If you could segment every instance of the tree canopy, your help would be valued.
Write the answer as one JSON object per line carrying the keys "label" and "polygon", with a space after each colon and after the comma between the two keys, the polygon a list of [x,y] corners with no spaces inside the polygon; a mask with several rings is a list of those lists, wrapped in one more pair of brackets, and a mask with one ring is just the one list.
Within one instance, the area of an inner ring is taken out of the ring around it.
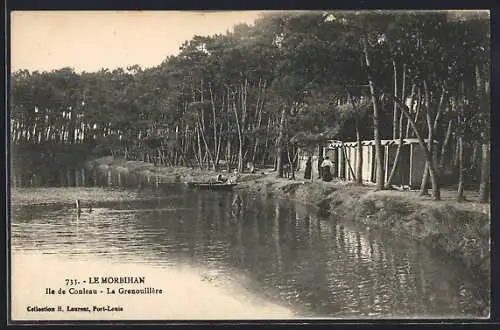
{"label": "tree canopy", "polygon": [[[404,132],[406,137],[431,135],[447,148],[442,155],[451,153],[453,142],[462,139],[467,150],[489,141],[490,85],[490,18],[465,12],[331,11],[287,12],[263,15],[251,25],[239,24],[225,34],[194,37],[183,44],[178,55],[170,56],[153,68],[143,69],[137,65],[119,69],[77,73],[71,67],[45,72],[21,70],[12,74],[11,105],[11,135],[13,143],[83,143],[110,135],[129,142],[114,151],[132,154],[146,136],[160,139],[164,161],[168,163],[217,167],[224,160],[227,165],[237,161],[240,171],[247,160],[267,164],[281,157],[287,145],[297,143],[296,133],[304,138],[331,135],[342,140],[395,138]],[[399,125],[399,115],[407,125]],[[409,117],[402,109],[406,105]]]}

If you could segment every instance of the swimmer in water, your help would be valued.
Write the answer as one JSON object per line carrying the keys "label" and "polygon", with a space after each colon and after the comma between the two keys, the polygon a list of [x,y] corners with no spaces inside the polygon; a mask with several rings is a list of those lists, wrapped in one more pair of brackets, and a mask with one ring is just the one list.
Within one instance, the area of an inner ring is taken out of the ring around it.
{"label": "swimmer in water", "polygon": [[[79,216],[82,212],[82,207],[79,199],[77,199],[76,202],[76,211]],[[88,213],[92,213],[93,211],[92,206],[89,202],[88,211]]]}
{"label": "swimmer in water", "polygon": [[76,210],[79,215],[81,212],[81,208],[80,201],[78,198],[76,201]]}

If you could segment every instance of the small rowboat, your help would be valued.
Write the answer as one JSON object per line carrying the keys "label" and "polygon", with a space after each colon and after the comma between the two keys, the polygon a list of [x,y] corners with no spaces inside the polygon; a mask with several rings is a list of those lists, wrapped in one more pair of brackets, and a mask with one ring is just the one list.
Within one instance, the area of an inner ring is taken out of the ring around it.
{"label": "small rowboat", "polygon": [[223,190],[230,190],[238,184],[236,183],[232,183],[212,182],[188,182],[187,184],[189,188],[190,187],[202,189]]}

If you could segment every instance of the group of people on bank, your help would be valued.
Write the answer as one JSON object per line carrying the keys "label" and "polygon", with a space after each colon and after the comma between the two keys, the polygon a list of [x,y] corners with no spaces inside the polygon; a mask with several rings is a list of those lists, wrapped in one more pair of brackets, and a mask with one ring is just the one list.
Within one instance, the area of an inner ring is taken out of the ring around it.
{"label": "group of people on bank", "polygon": [[[319,178],[327,182],[331,181],[333,178],[332,173],[335,169],[335,164],[330,160],[328,156],[318,163],[318,170]],[[306,164],[304,175],[304,179],[311,179],[312,177],[312,157],[308,157]]]}
{"label": "group of people on bank", "polygon": [[[331,161],[328,156],[323,159],[321,156],[318,162],[318,178],[326,182],[332,181],[333,177],[332,172],[336,171],[335,163]],[[305,163],[304,179],[312,179],[312,158],[310,155]],[[218,174],[213,181],[221,184],[234,182],[235,180],[234,178],[230,178],[222,174]],[[284,177],[289,177],[288,173],[291,169],[289,168],[291,164],[283,164],[283,173]],[[255,172],[252,165],[252,169],[251,173]]]}

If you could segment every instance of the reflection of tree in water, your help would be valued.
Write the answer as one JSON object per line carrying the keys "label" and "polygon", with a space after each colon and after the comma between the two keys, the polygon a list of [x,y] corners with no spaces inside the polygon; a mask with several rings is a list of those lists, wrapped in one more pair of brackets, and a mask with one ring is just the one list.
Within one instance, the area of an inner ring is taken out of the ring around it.
{"label": "reflection of tree in water", "polygon": [[[456,315],[458,304],[459,296],[448,277],[436,272],[437,269],[447,269],[439,265],[433,264],[437,259],[427,253],[422,254],[423,249],[416,244],[384,244],[380,237],[370,237],[339,227],[337,238],[340,247],[345,249],[345,253],[338,249],[334,250],[343,255],[352,255],[352,249],[356,248],[356,259],[335,263],[329,262],[330,272],[336,277],[331,279],[332,296],[338,297],[342,305],[351,306],[350,300],[354,295],[358,301],[358,309],[362,308],[364,313],[378,313],[382,315],[406,316],[411,315],[441,315],[445,313]],[[337,290],[344,287],[356,288],[352,296],[348,291],[344,292]],[[457,283],[462,280],[454,278]],[[441,297],[440,302],[435,297]],[[474,312],[473,307],[468,312]]]}
{"label": "reflection of tree in water", "polygon": [[289,243],[296,245],[297,256],[290,261],[296,264],[295,273],[296,280],[294,285],[297,293],[296,298],[296,302],[306,306],[310,311],[320,312],[327,311],[332,312],[331,306],[327,303],[327,299],[326,270],[324,262],[321,261],[325,259],[325,250],[321,238],[321,230],[319,220],[314,213],[300,210],[304,207],[298,204],[295,208],[295,215],[294,219],[296,224],[295,229],[297,240]]}
{"label": "reflection of tree in water", "polygon": [[196,211],[193,223],[193,231],[190,237],[190,249],[192,261],[197,258],[197,250],[198,244],[202,244],[202,225],[204,218],[204,204],[201,196],[197,196],[199,197],[195,199],[196,201]]}
{"label": "reflection of tree in water", "polygon": [[259,225],[259,216],[257,212],[252,212],[253,216],[251,221],[253,230],[253,234],[255,238],[254,242],[259,245],[262,244]]}
{"label": "reflection of tree in water", "polygon": [[276,255],[276,260],[277,272],[282,272],[283,268],[283,261],[281,249],[280,224],[279,226],[280,220],[280,209],[281,211],[280,204],[276,203],[274,215],[273,220],[273,237],[274,247]]}
{"label": "reflection of tree in water", "polygon": [[[49,165],[38,162],[32,162],[26,165],[22,162],[18,162],[15,168],[12,168],[11,175],[11,182],[14,187],[69,187],[96,186],[95,178],[104,176],[106,179],[108,172],[100,172],[96,169],[89,170],[81,166],[81,164],[75,164],[71,166],[61,166],[61,163],[51,161]],[[106,185],[107,181],[101,181]]]}
{"label": "reflection of tree in water", "polygon": [[[426,265],[426,260],[433,257],[418,254],[419,248],[383,244],[384,238],[323,220],[299,207],[295,208],[285,204],[269,203],[262,205],[257,201],[250,201],[245,212],[237,217],[229,215],[225,231],[220,223],[225,223],[222,218],[224,207],[228,208],[232,200],[229,196],[226,204],[219,204],[212,195],[198,196],[197,229],[187,234],[195,245],[208,246],[195,255],[195,259],[214,264],[225,263],[226,267],[238,269],[251,277],[256,291],[273,295],[284,304],[304,306],[312,312],[328,315],[356,316],[360,313],[367,315],[404,316],[417,314],[430,315],[453,308],[453,289],[451,284],[443,290],[441,303],[431,302],[428,292],[440,292],[433,289],[441,285],[438,275],[431,273]],[[432,279],[433,286],[424,282],[425,278]],[[220,243],[231,241],[230,245]],[[220,257],[207,257],[216,254]],[[216,224],[211,228],[210,223]]]}

